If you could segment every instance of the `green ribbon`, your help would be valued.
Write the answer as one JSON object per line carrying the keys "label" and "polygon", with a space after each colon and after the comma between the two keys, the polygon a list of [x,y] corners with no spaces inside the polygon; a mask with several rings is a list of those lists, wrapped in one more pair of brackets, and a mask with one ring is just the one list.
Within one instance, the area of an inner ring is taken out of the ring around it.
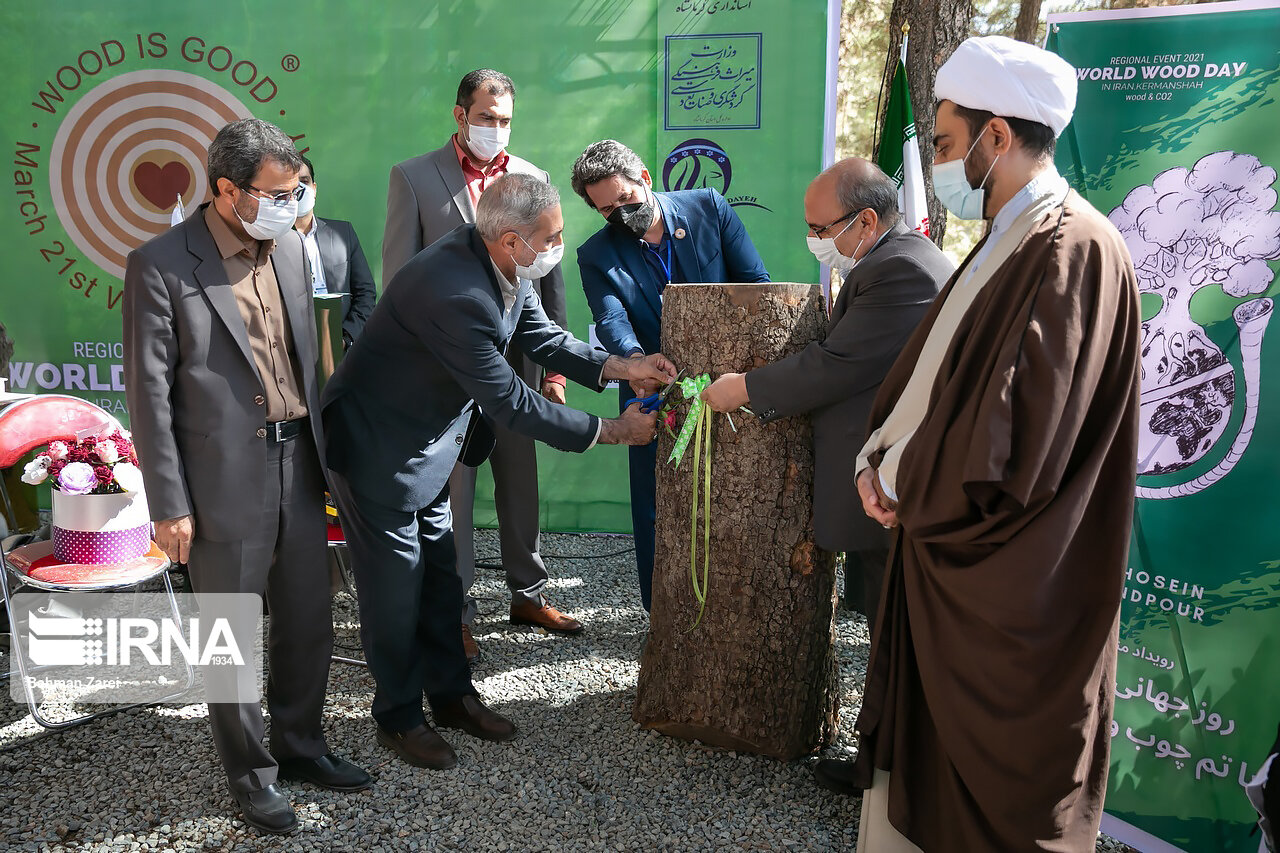
{"label": "green ribbon", "polygon": [[668,460],[678,468],[696,428],[700,421],[705,404],[700,398],[700,393],[711,384],[710,376],[705,373],[698,376],[682,379],[678,384],[685,398],[692,400],[691,407],[681,428]]}
{"label": "green ribbon", "polygon": [[[712,427],[713,411],[708,407],[702,407],[698,414],[694,455],[692,500],[691,505],[691,553],[690,564],[693,592],[699,604],[699,610],[695,622],[690,630],[697,629],[704,614],[709,580],[711,511]],[[704,506],[703,517],[703,559],[702,576],[699,580],[697,568],[697,517],[699,484],[698,467],[703,467]],[[704,433],[706,449],[705,464],[701,466],[703,441]]]}
{"label": "green ribbon", "polygon": [[[691,631],[699,625],[705,611],[709,579],[710,557],[712,425],[713,411],[700,400],[700,393],[711,384],[710,376],[706,373],[681,380],[679,386],[685,398],[693,401],[668,460],[678,468],[688,447],[690,440],[694,441],[693,485],[691,507],[690,568],[693,592],[700,609]],[[702,468],[703,530],[703,564],[700,578],[698,570],[698,532],[699,472]],[[704,441],[706,449],[705,462],[703,455]]]}

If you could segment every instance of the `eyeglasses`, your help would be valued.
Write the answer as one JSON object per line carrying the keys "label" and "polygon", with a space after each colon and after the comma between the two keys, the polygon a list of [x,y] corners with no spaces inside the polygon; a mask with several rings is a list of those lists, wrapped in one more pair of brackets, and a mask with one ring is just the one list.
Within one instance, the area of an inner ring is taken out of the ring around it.
{"label": "eyeglasses", "polygon": [[292,200],[300,201],[302,199],[305,189],[304,185],[300,183],[297,188],[291,191],[282,191],[275,193],[269,193],[250,185],[245,185],[240,189],[250,190],[256,193],[261,193],[261,196],[254,196],[263,201],[268,201],[273,205],[277,207],[285,207]]}
{"label": "eyeglasses", "polygon": [[835,226],[852,218],[861,211],[853,211],[824,226],[816,226],[809,223],[809,231],[814,237],[822,238],[825,233]]}

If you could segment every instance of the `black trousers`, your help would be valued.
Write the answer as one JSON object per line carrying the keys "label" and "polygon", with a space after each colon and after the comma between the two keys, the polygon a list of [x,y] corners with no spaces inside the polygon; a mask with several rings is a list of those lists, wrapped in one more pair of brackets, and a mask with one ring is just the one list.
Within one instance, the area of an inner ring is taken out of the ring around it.
{"label": "black trousers", "polygon": [[447,484],[429,506],[413,511],[390,508],[354,491],[341,475],[330,470],[331,487],[352,558],[361,624],[361,640],[376,686],[371,715],[388,732],[405,732],[424,723],[423,695],[433,701],[476,693],[462,644],[459,622],[463,593],[457,571]]}
{"label": "black trousers", "polygon": [[270,612],[266,654],[270,665],[265,694],[272,721],[269,751],[263,744],[264,720],[259,701],[209,703],[209,713],[216,748],[232,789],[253,792],[277,781],[277,758],[316,758],[330,752],[321,728],[333,637],[326,549],[323,473],[309,430],[296,439],[268,446],[268,472],[264,508],[257,525],[234,542],[204,539],[197,519],[188,565],[194,593],[251,593],[265,596]]}
{"label": "black trousers", "polygon": [[847,551],[845,566],[845,602],[848,607],[866,616],[869,630],[873,636],[885,578],[889,547]]}

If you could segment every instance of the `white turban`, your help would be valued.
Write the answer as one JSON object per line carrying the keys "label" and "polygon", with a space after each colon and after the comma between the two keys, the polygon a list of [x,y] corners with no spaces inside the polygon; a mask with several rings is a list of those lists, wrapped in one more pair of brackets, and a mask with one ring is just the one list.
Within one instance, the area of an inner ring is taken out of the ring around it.
{"label": "white turban", "polygon": [[934,90],[935,100],[949,100],[960,106],[990,112],[997,116],[1020,118],[1048,125],[1058,137],[1071,119],[1077,96],[1077,76],[1074,67],[1057,55],[1027,43],[1001,36],[967,38],[937,72]]}

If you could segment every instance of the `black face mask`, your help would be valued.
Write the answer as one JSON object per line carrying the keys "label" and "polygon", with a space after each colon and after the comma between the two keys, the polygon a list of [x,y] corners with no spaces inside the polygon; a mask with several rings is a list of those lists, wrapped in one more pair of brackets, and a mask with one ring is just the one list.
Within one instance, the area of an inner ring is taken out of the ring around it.
{"label": "black face mask", "polygon": [[647,193],[647,200],[643,202],[621,205],[613,210],[607,218],[608,222],[621,230],[626,234],[635,238],[642,238],[653,223],[654,213],[654,201],[652,195]]}

